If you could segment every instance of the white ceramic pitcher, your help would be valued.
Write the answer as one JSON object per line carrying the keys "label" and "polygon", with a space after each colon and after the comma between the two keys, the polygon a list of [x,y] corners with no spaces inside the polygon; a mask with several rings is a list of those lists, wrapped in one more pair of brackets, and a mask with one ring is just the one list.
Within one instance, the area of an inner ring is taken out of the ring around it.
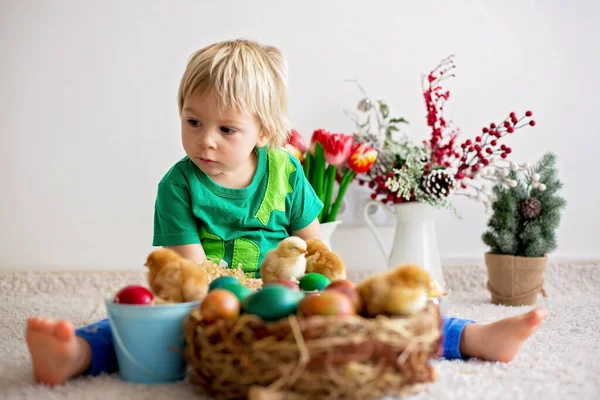
{"label": "white ceramic pitcher", "polygon": [[[378,201],[371,200],[366,202],[363,211],[363,216],[367,225],[371,230],[390,269],[402,263],[414,263],[427,270],[431,277],[435,280],[445,289],[445,285],[436,237],[435,224],[435,208],[427,204],[419,202],[410,202],[391,205],[385,205]],[[389,252],[379,232],[369,216],[369,209],[373,206],[379,206],[396,216],[395,234]]]}

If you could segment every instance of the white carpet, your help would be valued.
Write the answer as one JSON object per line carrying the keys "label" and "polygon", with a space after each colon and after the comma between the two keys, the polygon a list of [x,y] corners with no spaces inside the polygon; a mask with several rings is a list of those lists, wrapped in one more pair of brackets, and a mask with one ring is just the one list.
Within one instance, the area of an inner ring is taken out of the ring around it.
{"label": "white carpet", "polygon": [[[514,361],[508,364],[478,361],[434,361],[439,379],[424,392],[410,398],[424,399],[600,399],[600,296],[600,264],[551,264],[545,275],[548,298],[539,300],[539,304],[548,308],[549,316],[543,325],[524,346]],[[77,326],[105,317],[102,297],[126,284],[144,282],[144,271],[138,272],[92,273],[0,272],[0,399],[152,399],[182,399],[198,398],[197,394],[185,383],[156,386],[145,386],[126,383],[113,376],[74,379],[63,386],[52,389],[34,383],[24,339],[25,319],[33,314],[70,319]],[[451,293],[442,308],[446,314],[487,322],[526,311],[532,307],[509,308],[492,305],[485,287],[486,273],[483,266],[454,266],[444,269]],[[352,279],[361,279],[365,274],[352,274]]]}

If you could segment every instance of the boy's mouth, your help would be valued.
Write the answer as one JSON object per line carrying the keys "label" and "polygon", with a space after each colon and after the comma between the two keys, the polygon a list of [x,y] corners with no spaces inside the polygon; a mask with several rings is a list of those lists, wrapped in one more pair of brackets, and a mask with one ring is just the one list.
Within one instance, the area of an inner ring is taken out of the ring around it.
{"label": "boy's mouth", "polygon": [[210,164],[215,163],[215,161],[208,159],[200,157],[199,156],[199,160],[203,163]]}

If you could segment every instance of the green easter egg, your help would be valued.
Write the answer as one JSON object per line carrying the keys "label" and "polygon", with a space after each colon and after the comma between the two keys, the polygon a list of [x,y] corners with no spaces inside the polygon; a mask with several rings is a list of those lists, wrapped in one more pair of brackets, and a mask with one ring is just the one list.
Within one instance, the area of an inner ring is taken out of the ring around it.
{"label": "green easter egg", "polygon": [[322,274],[312,272],[307,274],[300,278],[299,283],[300,288],[304,291],[322,291],[330,284],[330,280]]}
{"label": "green easter egg", "polygon": [[209,286],[209,291],[211,291],[218,288],[222,288],[225,285],[231,285],[235,284],[240,285],[240,283],[237,278],[236,278],[232,276],[222,276],[212,281]]}
{"label": "green easter egg", "polygon": [[226,283],[221,285],[219,289],[224,289],[234,294],[239,300],[241,304],[245,298],[255,292],[251,289],[239,283]]}
{"label": "green easter egg", "polygon": [[265,287],[259,291],[248,296],[244,300],[242,306],[245,312],[256,315],[268,322],[275,321],[296,313],[299,301],[305,296],[303,292],[297,291],[281,285],[271,285]]}

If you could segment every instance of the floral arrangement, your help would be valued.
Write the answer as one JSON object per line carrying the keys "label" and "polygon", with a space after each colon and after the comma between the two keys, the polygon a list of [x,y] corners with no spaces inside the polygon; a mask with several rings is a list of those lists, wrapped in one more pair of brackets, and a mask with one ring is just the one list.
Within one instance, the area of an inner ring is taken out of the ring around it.
{"label": "floral arrangement", "polygon": [[[452,207],[448,196],[458,194],[482,201],[489,212],[492,202],[491,186],[498,184],[514,187],[518,183],[510,175],[510,171],[520,167],[507,159],[512,152],[512,148],[500,143],[503,138],[513,134],[519,129],[529,126],[535,126],[531,111],[526,111],[521,117],[512,111],[501,123],[492,122],[482,128],[481,134],[458,143],[459,132],[444,115],[444,107],[451,93],[441,85],[444,80],[455,77],[453,55],[441,61],[439,65],[422,78],[423,96],[426,108],[426,122],[431,137],[421,143],[414,143],[407,135],[400,132],[400,124],[408,124],[407,119],[390,116],[388,105],[383,101],[373,102],[355,80],[364,97],[356,106],[360,114],[346,111],[358,128],[353,138],[373,147],[379,154],[378,161],[369,172],[356,178],[360,185],[368,184],[372,191],[371,198],[379,200],[383,203],[425,202],[437,207]],[[491,182],[490,188],[485,184],[486,180]]]}
{"label": "floral arrangement", "polygon": [[[377,158],[377,151],[370,146],[355,140],[353,136],[340,133],[331,133],[323,129],[318,129],[313,132],[309,146],[307,146],[303,137],[298,131],[292,129],[284,149],[301,161],[305,175],[315,192],[323,202],[324,206],[318,218],[322,223],[335,221],[341,204],[348,187],[357,174],[367,173]],[[333,195],[336,180],[339,184],[337,194],[334,199]]]}

